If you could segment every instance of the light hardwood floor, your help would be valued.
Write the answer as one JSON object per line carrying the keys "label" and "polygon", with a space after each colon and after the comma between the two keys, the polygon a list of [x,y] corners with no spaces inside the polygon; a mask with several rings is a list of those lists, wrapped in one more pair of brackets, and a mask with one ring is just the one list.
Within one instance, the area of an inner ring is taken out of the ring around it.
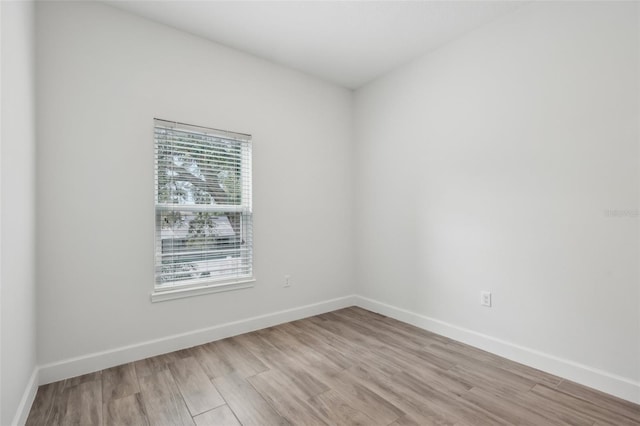
{"label": "light hardwood floor", "polygon": [[39,387],[27,425],[267,425],[494,425],[640,425],[640,406],[636,405],[380,315],[352,307],[120,366]]}

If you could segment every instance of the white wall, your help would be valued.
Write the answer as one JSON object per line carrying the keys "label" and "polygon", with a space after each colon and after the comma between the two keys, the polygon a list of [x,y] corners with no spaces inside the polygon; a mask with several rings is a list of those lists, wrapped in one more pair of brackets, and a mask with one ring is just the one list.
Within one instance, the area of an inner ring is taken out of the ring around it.
{"label": "white wall", "polygon": [[[352,264],[351,92],[329,84],[98,3],[41,3],[37,5],[38,115],[37,189],[40,206],[37,216],[39,362],[45,365],[84,355],[352,294],[355,270]],[[152,304],[148,298],[154,283],[153,117],[253,134],[255,276],[257,280],[254,288]],[[293,286],[283,289],[284,274],[292,275]]]}
{"label": "white wall", "polygon": [[21,403],[28,404],[32,401],[23,401],[23,396],[29,395],[29,385],[36,366],[35,283],[35,174],[34,31],[34,8],[31,2],[1,2],[1,142],[0,154],[1,162],[1,213],[0,242],[1,246],[0,263],[0,361],[0,424],[7,425],[12,423]]}
{"label": "white wall", "polygon": [[[638,386],[640,379],[640,305],[638,260],[639,46],[638,3],[605,2],[533,3],[444,47],[356,92],[355,108],[357,176],[357,293],[365,297],[568,361]],[[480,290],[492,290],[494,306],[489,309],[479,305]],[[629,210],[625,217],[607,217],[605,210]]]}
{"label": "white wall", "polygon": [[[356,92],[353,106],[350,92],[238,52],[98,4],[46,2],[38,5],[38,122],[38,347],[39,363],[46,365],[210,326],[351,294],[356,275],[351,265],[356,253],[358,294],[455,326],[481,333],[635,383],[640,380],[640,334],[638,217],[608,217],[604,211],[638,208],[638,160],[638,4],[630,3],[531,4]],[[256,288],[154,304],[148,302],[153,283],[153,116],[254,134]],[[479,290],[492,290],[495,304],[491,309],[479,307]],[[282,289],[283,274],[292,274],[294,286]]]}

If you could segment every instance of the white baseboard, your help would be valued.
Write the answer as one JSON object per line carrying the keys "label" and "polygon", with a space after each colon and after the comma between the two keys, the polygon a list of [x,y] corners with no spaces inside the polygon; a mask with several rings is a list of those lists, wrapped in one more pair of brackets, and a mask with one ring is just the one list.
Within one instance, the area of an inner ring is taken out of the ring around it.
{"label": "white baseboard", "polygon": [[316,315],[355,305],[355,296],[346,296],[317,303],[258,316],[205,328],[105,351],[94,353],[41,366],[39,374],[41,385],[69,378],[157,355],[191,347],[217,340]]}
{"label": "white baseboard", "polygon": [[522,346],[374,300],[360,296],[352,295],[227,323],[101,352],[91,354],[41,366],[34,371],[15,418],[14,423],[21,425],[25,421],[39,384],[44,384],[96,371],[148,357],[170,352],[288,322],[355,305],[390,317],[493,353],[506,358],[576,382],[635,403],[640,404],[640,383],[598,369]]}
{"label": "white baseboard", "polygon": [[398,320],[493,353],[503,357],[587,386],[635,403],[640,404],[640,383],[632,380],[575,362],[512,343],[471,330],[456,326],[445,322],[361,296],[355,296],[355,304],[360,307]]}
{"label": "white baseboard", "polygon": [[28,382],[20,402],[13,420],[11,424],[15,426],[21,426],[25,424],[38,389],[39,381],[39,368],[36,365]]}

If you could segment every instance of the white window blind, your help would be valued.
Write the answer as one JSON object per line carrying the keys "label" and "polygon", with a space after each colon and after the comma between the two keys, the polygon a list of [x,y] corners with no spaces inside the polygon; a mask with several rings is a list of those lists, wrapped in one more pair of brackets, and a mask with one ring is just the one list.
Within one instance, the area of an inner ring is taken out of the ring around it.
{"label": "white window blind", "polygon": [[155,283],[156,291],[195,287],[212,284],[236,283],[252,278],[252,222],[251,137],[246,135],[155,119],[155,196],[156,238]]}

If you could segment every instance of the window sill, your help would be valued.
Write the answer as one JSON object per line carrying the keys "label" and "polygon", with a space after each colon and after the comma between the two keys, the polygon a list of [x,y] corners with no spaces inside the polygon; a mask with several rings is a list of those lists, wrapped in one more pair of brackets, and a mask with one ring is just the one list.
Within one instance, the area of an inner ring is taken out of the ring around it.
{"label": "window sill", "polygon": [[197,296],[206,294],[230,291],[254,287],[255,279],[249,277],[248,279],[231,283],[219,283],[206,285],[202,285],[194,287],[181,288],[162,290],[157,290],[151,293],[151,302],[153,303],[166,301],[170,300]]}

